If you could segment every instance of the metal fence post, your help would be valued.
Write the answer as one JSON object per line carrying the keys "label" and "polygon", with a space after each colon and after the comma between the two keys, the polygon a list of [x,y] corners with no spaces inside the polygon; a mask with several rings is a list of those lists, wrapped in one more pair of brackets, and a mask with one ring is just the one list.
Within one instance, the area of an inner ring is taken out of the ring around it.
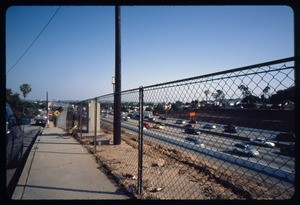
{"label": "metal fence post", "polygon": [[138,194],[141,195],[142,193],[142,173],[143,155],[143,87],[140,87],[139,90],[139,141],[138,158]]}
{"label": "metal fence post", "polygon": [[81,102],[80,105],[80,117],[79,122],[80,136],[80,144],[82,144],[82,121],[83,107],[83,102]]}
{"label": "metal fence post", "polygon": [[114,101],[114,115],[113,140],[113,144],[116,145],[120,145],[121,143],[121,15],[120,6],[115,6],[115,27],[116,25],[115,34],[115,39],[116,43],[115,48],[115,82]]}
{"label": "metal fence post", "polygon": [[97,129],[97,98],[95,98],[95,113],[94,111],[95,116],[94,129],[94,155],[96,155],[96,143]]}

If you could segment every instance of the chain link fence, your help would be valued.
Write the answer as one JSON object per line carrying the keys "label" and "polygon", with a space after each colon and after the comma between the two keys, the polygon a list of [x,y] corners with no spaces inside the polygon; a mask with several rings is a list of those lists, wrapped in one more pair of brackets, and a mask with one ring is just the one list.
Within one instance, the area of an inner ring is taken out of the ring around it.
{"label": "chain link fence", "polygon": [[[294,58],[288,58],[256,65],[180,80],[140,88],[121,92],[122,102],[122,141],[121,145],[111,145],[113,133],[113,100],[114,94],[105,95],[78,103],[74,110],[74,120],[79,126],[76,132],[78,139],[94,153],[101,163],[110,169],[110,173],[114,176],[116,180],[130,192],[143,199],[288,199],[293,196],[295,187],[295,76]],[[95,101],[100,104],[100,110],[95,111],[100,115],[96,120],[101,125],[101,133],[83,134],[87,133],[90,117],[94,113],[89,113],[88,109],[90,101]],[[104,138],[110,142],[105,144]]]}

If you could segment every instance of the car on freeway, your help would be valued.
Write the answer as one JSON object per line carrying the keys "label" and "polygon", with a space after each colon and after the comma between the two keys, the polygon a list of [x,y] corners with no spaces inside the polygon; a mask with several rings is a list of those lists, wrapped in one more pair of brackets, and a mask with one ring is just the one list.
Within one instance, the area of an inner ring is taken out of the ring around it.
{"label": "car on freeway", "polygon": [[130,118],[134,118],[134,115],[131,113],[130,112],[127,116]]}
{"label": "car on freeway", "polygon": [[186,121],[182,119],[177,119],[179,120],[176,120],[175,124],[185,124],[186,122]]}
{"label": "car on freeway", "polygon": [[155,123],[155,125],[154,123],[153,128],[158,129],[164,129],[164,124],[159,122]]}
{"label": "car on freeway", "polygon": [[271,148],[275,147],[275,143],[271,142],[272,141],[268,141],[264,138],[259,137],[255,138],[251,138],[250,141],[251,143],[264,146]]}
{"label": "car on freeway", "polygon": [[154,117],[150,117],[149,116],[148,121],[152,122],[156,122],[156,118]]}
{"label": "car on freeway", "polygon": [[294,142],[295,140],[295,135],[293,133],[282,132],[278,134],[277,134],[275,138],[276,140],[281,141],[290,142]]}
{"label": "car on freeway", "polygon": [[199,135],[201,134],[201,131],[197,129],[193,128],[187,128],[183,131],[188,134]]}
{"label": "car on freeway", "polygon": [[39,117],[35,119],[35,125],[45,127],[47,123],[46,119],[41,117]]}
{"label": "car on freeway", "polygon": [[224,128],[224,132],[233,133],[237,133],[237,127],[233,125],[225,125]]}
{"label": "car on freeway", "polygon": [[203,141],[202,141],[196,137],[192,136],[189,136],[185,138],[185,140],[194,144],[195,145],[199,146],[203,148],[205,148]]}
{"label": "car on freeway", "polygon": [[187,123],[189,124],[184,125],[185,128],[195,128],[195,125],[193,124]]}
{"label": "car on freeway", "polygon": [[127,121],[131,118],[129,117],[125,115],[124,115],[120,118],[124,121]]}
{"label": "car on freeway", "polygon": [[245,154],[245,155],[254,157],[259,155],[258,149],[257,151],[254,147],[253,147],[247,144],[241,143],[235,143],[233,146],[233,152],[238,153],[240,153]]}
{"label": "car on freeway", "polygon": [[203,128],[206,129],[215,129],[216,127],[216,125],[207,123],[203,125]]}
{"label": "car on freeway", "polygon": [[143,127],[147,128],[145,129],[150,129],[151,127],[151,125],[149,123],[145,122],[143,123]]}
{"label": "car on freeway", "polygon": [[188,121],[188,123],[192,124],[196,124],[197,122],[198,121],[191,119],[193,120]]}
{"label": "car on freeway", "polygon": [[291,143],[291,144],[284,146],[280,148],[280,152],[285,155],[293,157],[295,156],[295,143]]}
{"label": "car on freeway", "polygon": [[30,124],[30,118],[17,118],[13,110],[10,105],[6,102],[6,167],[9,168],[15,168],[18,166],[22,159],[23,153],[23,145],[24,133],[22,130],[21,126]]}

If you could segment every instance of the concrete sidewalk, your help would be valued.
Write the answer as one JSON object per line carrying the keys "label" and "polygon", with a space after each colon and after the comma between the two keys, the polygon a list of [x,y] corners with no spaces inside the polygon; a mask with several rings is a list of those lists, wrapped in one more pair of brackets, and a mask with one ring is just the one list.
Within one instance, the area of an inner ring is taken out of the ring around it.
{"label": "concrete sidewalk", "polygon": [[32,148],[17,186],[11,199],[20,200],[51,199],[61,199],[104,200],[119,200],[130,199],[117,188],[107,177],[101,170],[97,169],[98,165],[94,159],[92,154],[90,154],[74,139],[65,133],[62,129],[55,127],[44,128],[43,134],[39,136]]}

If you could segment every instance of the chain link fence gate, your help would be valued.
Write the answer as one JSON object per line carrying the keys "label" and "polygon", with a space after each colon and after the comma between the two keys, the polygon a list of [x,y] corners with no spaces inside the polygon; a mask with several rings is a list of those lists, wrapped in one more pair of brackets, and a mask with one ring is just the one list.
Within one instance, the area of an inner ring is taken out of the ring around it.
{"label": "chain link fence gate", "polygon": [[[118,160],[116,158],[114,166],[122,171],[111,173],[120,179],[124,176],[134,180],[119,180],[131,191],[144,198],[169,199],[286,199],[293,197],[295,185],[295,98],[294,58],[289,58],[271,62],[175,81],[140,88],[121,92],[122,100],[122,142],[131,147],[135,148],[136,152],[127,157],[126,146]],[[101,105],[101,129],[110,135],[113,130],[113,94],[97,97]],[[78,116],[76,120],[85,118],[83,114]],[[82,113],[81,109],[77,109],[77,113]],[[112,151],[118,149],[116,145]],[[87,103],[88,100],[80,103]]]}

